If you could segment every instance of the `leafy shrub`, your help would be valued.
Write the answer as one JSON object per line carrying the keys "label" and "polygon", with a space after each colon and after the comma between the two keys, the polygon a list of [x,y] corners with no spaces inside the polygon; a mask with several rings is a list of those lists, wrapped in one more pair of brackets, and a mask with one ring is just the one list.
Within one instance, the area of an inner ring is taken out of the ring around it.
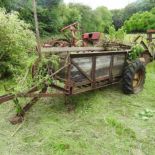
{"label": "leafy shrub", "polygon": [[154,9],[151,10],[153,11],[148,11],[137,13],[132,16],[131,16],[129,20],[125,21],[124,26],[125,30],[129,33],[138,32],[142,33],[140,32],[145,32],[149,29],[154,29],[155,27],[155,18]]}
{"label": "leafy shrub", "polygon": [[143,46],[139,44],[137,44],[133,46],[130,53],[129,54],[129,58],[130,60],[134,60],[137,59],[144,50]]}
{"label": "leafy shrub", "polygon": [[114,26],[110,26],[109,29],[108,33],[109,31],[109,37],[110,41],[114,41],[123,42],[124,39],[126,34],[123,28],[122,28],[117,31],[115,30]]}
{"label": "leafy shrub", "polygon": [[110,26],[109,29],[108,33],[109,31],[109,35],[110,41],[115,41],[116,37],[116,31],[114,27],[115,26]]}
{"label": "leafy shrub", "polygon": [[120,28],[116,33],[116,37],[117,41],[122,42],[123,42],[125,37],[126,33],[123,28]]}
{"label": "leafy shrub", "polygon": [[4,9],[0,9],[0,78],[5,76],[11,73],[12,74],[16,74],[20,72],[26,67],[27,67],[27,63],[30,56],[35,48],[36,43],[35,40],[35,36],[33,32],[29,30],[30,26],[23,21],[18,18],[18,14],[17,12],[7,13],[6,12]]}

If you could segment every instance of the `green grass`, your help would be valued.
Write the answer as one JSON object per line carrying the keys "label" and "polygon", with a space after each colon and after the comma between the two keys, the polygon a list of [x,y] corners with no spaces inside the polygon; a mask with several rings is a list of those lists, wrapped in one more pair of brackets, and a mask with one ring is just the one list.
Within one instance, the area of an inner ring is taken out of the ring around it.
{"label": "green grass", "polygon": [[[106,88],[78,95],[71,98],[70,101],[76,109],[74,111],[68,112],[67,108],[64,104],[64,98],[44,99],[37,103],[26,115],[25,121],[20,125],[12,126],[8,120],[15,112],[14,106],[12,102],[0,106],[0,154],[3,155],[155,155],[155,112],[155,64],[150,64],[147,70],[148,72],[144,90],[140,94],[127,96],[122,93],[120,85],[111,86]],[[145,111],[152,112],[148,119],[143,119],[143,113],[145,116]],[[2,86],[5,82],[8,86],[12,82],[4,81],[0,82],[1,94],[2,92]],[[20,128],[16,134],[12,136],[19,126]]]}

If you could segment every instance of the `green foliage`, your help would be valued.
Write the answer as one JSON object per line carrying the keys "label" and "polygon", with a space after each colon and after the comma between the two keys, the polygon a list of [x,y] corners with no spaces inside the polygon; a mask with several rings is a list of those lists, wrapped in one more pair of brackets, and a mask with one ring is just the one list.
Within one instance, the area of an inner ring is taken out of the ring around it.
{"label": "green foliage", "polygon": [[59,5],[59,3],[63,0],[38,0],[38,5],[39,5],[46,8],[53,8],[53,6],[55,6]]}
{"label": "green foliage", "polygon": [[129,54],[129,58],[130,60],[134,60],[137,59],[144,50],[145,49],[141,46],[143,45],[137,44],[133,46],[130,53]]}
{"label": "green foliage", "polygon": [[110,26],[108,31],[109,35],[109,37],[110,41],[123,42],[126,35],[126,34],[123,28],[122,28],[117,31],[116,30],[114,27],[115,26]]}
{"label": "green foliage", "polygon": [[129,20],[125,22],[124,27],[125,28],[127,32],[146,32],[146,30],[150,29],[154,29],[155,27],[155,14],[152,12],[154,12],[154,8],[151,13],[151,10],[149,13],[148,11],[141,13],[137,13],[132,16]]}
{"label": "green foliage", "polygon": [[17,115],[21,113],[22,111],[22,109],[19,103],[19,101],[16,97],[13,101],[15,105],[16,109],[16,111]]}
{"label": "green foliage", "polygon": [[155,7],[155,3],[154,0],[138,0],[134,2],[129,4],[124,8],[122,9],[112,10],[113,20],[113,24],[114,24],[116,29],[118,29],[123,26],[124,22],[130,18],[130,17],[136,13],[140,13],[145,11],[149,11],[153,8]]}
{"label": "green foliage", "polygon": [[117,30],[123,26],[124,20],[124,10],[122,9],[116,9],[111,11],[112,15],[112,19],[114,27],[115,25],[116,30]]}
{"label": "green foliage", "polygon": [[69,6],[69,8],[73,8],[77,10],[78,10],[80,18],[80,24],[83,32],[87,32],[94,31],[96,30],[95,19],[95,17],[92,9],[88,6],[77,3],[78,4],[70,3]]}
{"label": "green foliage", "polygon": [[96,8],[96,10],[93,10],[89,7],[88,6],[77,3],[78,4],[70,3],[69,6],[70,9],[74,9],[78,11],[79,18],[77,19],[81,19],[79,21],[83,31],[84,32],[98,31],[102,32],[106,31],[109,26],[112,25],[112,17],[111,13],[107,8],[103,6]]}
{"label": "green foliage", "polygon": [[112,14],[111,13],[106,7],[102,6],[100,7],[99,7],[94,11],[96,22],[96,23],[98,26],[98,31],[103,32],[107,32],[108,28],[108,27],[112,25]]}
{"label": "green foliage", "polygon": [[[105,7],[100,7],[95,10],[93,10],[89,7],[85,5],[77,3],[76,4],[72,3],[71,3],[67,5],[62,2],[62,0],[38,0],[37,11],[38,12],[39,26],[41,36],[48,36],[52,34],[59,34],[62,27],[70,24],[74,22],[79,22],[82,28],[83,33],[84,32],[97,31],[103,32],[108,30],[107,29],[111,24],[112,26],[112,15],[110,11]],[[16,0],[13,4],[13,2],[6,3],[6,5],[4,5],[0,4],[0,6],[9,7],[10,10],[14,10],[19,12],[19,15],[22,20],[24,20],[32,25],[32,29],[34,32],[34,23],[32,5],[32,1],[30,0]]]}
{"label": "green foliage", "polygon": [[53,75],[54,71],[58,70],[60,66],[59,67],[60,63],[60,59],[59,56],[55,55],[51,55],[53,56],[43,57],[42,58],[37,67],[37,68],[34,79],[32,79],[33,81],[32,80],[31,85],[42,86],[42,82],[44,84],[45,82],[48,86],[49,85],[53,82],[53,78],[52,73]]}
{"label": "green foliage", "polygon": [[15,2],[15,0],[0,0],[0,7],[4,8],[8,11],[10,11],[12,9],[13,5]]}
{"label": "green foliage", "polygon": [[18,12],[8,13],[8,15],[4,9],[0,9],[0,48],[0,72],[1,76],[5,75],[7,73],[13,73],[15,74],[21,72],[27,65],[28,58],[29,58],[32,53],[31,53],[34,49],[36,44],[35,40],[35,36],[33,32],[29,30],[30,26],[23,21],[18,18]]}
{"label": "green foliage", "polygon": [[125,125],[113,118],[107,118],[106,121],[107,124],[114,128],[117,135],[122,136],[126,136],[127,135],[131,137],[132,139],[136,139],[136,135],[134,131],[132,129],[128,128],[125,126],[123,126]]}
{"label": "green foliage", "polygon": [[58,8],[59,8],[57,12],[59,17],[59,21],[61,21],[61,24],[60,24],[63,28],[63,26],[68,25],[74,22],[79,22],[82,30],[84,32],[98,31],[103,32],[112,24],[112,16],[110,11],[105,7],[100,7],[95,10],[93,10],[89,7],[88,6],[77,3],[76,4],[72,3],[68,4],[70,5],[60,4]]}
{"label": "green foliage", "polygon": [[[34,65],[34,60],[29,62],[26,69],[25,68],[25,72],[23,72],[15,78],[16,86],[8,92],[5,93],[7,93],[14,94],[15,96],[20,93],[24,93],[23,94],[29,90],[32,86],[36,86],[36,87],[40,88],[40,90],[44,88],[46,84],[46,86],[47,86],[51,85],[54,79],[53,80],[53,75],[52,75],[55,71],[59,69],[60,65],[60,60],[59,56],[55,55],[53,55],[46,57],[42,57],[42,59],[37,63],[34,77],[33,78],[31,74],[32,65]],[[13,100],[15,105],[17,114],[19,114],[22,112],[21,103],[20,103],[18,98],[16,98]]]}
{"label": "green foliage", "polygon": [[117,41],[122,42],[124,41],[126,34],[125,30],[123,29],[125,28],[121,28],[117,30],[119,31],[116,32],[116,37]]}
{"label": "green foliage", "polygon": [[109,33],[109,37],[111,41],[114,41],[116,38],[116,31],[114,27],[115,26],[111,26],[110,28],[109,26],[109,31],[108,31]]}
{"label": "green foliage", "polygon": [[[50,55],[52,56],[45,57],[44,55],[40,61],[36,60],[36,57],[29,58],[29,62],[26,67],[28,68],[25,68],[25,72],[22,72],[19,76],[19,74],[16,76],[15,77],[16,86],[9,93],[15,94],[15,95],[21,92],[21,93],[25,92],[31,88],[33,86],[38,86],[41,90],[45,85],[50,85],[53,81],[53,77],[52,75],[55,71],[59,69],[60,65],[60,60],[59,56],[55,55]],[[32,67],[35,63],[35,74],[33,78],[32,76]],[[37,61],[37,63],[34,62]]]}
{"label": "green foliage", "polygon": [[32,73],[32,67],[37,59],[38,58],[34,55],[29,55],[29,57],[27,58],[25,66],[20,73],[16,74],[18,73],[14,74],[14,80],[16,84],[13,88],[9,93],[12,93],[16,95],[17,94],[21,92],[22,93],[26,91],[31,88],[33,84]]}
{"label": "green foliage", "polygon": [[62,21],[62,25],[66,25],[65,26],[75,22],[79,22],[80,24],[81,20],[81,17],[82,19],[80,11],[77,7],[76,8],[73,4],[73,7],[71,3],[70,5],[63,5],[59,6],[60,10],[61,18]]}
{"label": "green foliage", "polygon": [[[61,3],[61,0],[38,0],[37,3],[37,9],[39,20],[39,26],[40,32],[42,36],[46,36],[50,34],[51,33],[56,34],[54,33],[58,33],[59,29],[62,25],[61,26],[62,22],[59,19],[59,11],[58,6],[59,8],[59,3]],[[32,25],[32,29],[33,31],[35,30],[34,25],[33,9],[32,6],[32,0],[16,0],[14,3],[13,7],[11,9],[19,12],[19,15],[20,19],[24,20],[28,23]]]}

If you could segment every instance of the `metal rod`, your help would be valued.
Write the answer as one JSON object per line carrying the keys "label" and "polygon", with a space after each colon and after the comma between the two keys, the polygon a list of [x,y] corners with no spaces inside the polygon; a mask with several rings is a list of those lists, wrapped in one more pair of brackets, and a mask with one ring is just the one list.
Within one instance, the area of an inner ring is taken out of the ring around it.
{"label": "metal rod", "polygon": [[96,56],[93,56],[92,59],[92,69],[91,76],[93,81],[92,86],[93,87],[95,87],[96,81]]}
{"label": "metal rod", "polygon": [[28,91],[24,93],[20,93],[19,93],[16,95],[12,94],[8,94],[3,96],[0,96],[0,104],[1,104],[14,99],[16,97],[22,96],[20,95],[22,94],[24,97],[24,94],[27,94],[32,93],[38,91],[38,88],[36,87],[31,88],[29,91]]}
{"label": "metal rod", "polygon": [[79,67],[80,66],[76,63],[75,63],[73,59],[71,59],[71,63],[78,69],[78,71],[90,81],[93,82],[91,78],[87,75],[83,69]]}

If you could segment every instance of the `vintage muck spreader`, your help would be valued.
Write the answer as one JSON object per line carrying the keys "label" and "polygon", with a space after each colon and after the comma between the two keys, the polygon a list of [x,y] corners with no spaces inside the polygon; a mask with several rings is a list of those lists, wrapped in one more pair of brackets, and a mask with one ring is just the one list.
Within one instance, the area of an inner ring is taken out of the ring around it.
{"label": "vintage muck spreader", "polygon": [[[56,96],[63,95],[67,97],[73,95],[101,88],[121,82],[124,93],[128,94],[132,94],[140,92],[143,88],[145,80],[145,67],[147,63],[151,62],[154,58],[154,54],[145,43],[141,40],[141,44],[144,48],[143,52],[140,53],[139,57],[134,60],[130,60],[131,53],[132,51],[130,46],[118,43],[108,42],[102,44],[102,47],[95,47],[99,33],[88,33],[83,35],[84,40],[83,45],[87,45],[89,41],[92,41],[94,46],[90,47],[75,47],[77,41],[74,40],[75,36],[72,41],[74,46],[70,47],[64,47],[64,44],[61,44],[61,42],[58,42],[60,47],[52,47],[47,45],[47,44],[43,46],[41,50],[42,54],[48,56],[53,54],[59,56],[60,60],[60,66],[58,70],[51,71],[53,72],[48,71],[47,73],[52,79],[50,84],[45,81],[42,82],[43,87],[42,88],[34,86],[26,92],[20,93],[15,95],[11,94],[0,96],[0,104],[6,103],[8,101],[13,100],[17,98],[24,97],[33,98],[26,106],[22,108],[21,112],[11,121],[14,124],[23,120],[25,114],[40,98],[47,97],[51,97]],[[72,25],[65,28],[71,28],[72,34],[74,31],[73,27],[76,25]],[[149,40],[153,40],[150,34],[153,31],[149,32]],[[50,87],[53,91],[48,92]]]}

